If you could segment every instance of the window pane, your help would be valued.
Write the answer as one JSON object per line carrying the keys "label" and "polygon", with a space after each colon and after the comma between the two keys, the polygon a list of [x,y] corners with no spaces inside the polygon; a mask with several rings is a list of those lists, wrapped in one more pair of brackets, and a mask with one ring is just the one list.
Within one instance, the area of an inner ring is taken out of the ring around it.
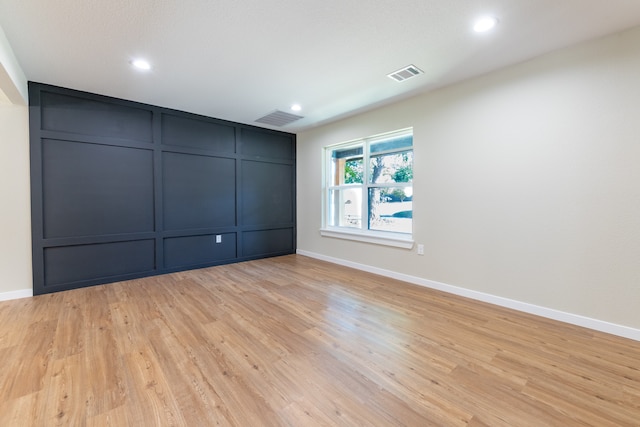
{"label": "window pane", "polygon": [[364,163],[362,158],[358,158],[356,159],[346,160],[344,163],[343,176],[344,180],[344,184],[355,184],[353,183],[361,184],[363,183],[363,179]]}
{"label": "window pane", "polygon": [[330,190],[329,195],[329,214],[327,220],[327,224],[331,226],[353,227],[360,228],[362,223],[362,187],[336,190]]}
{"label": "window pane", "polygon": [[370,153],[373,154],[385,151],[389,151],[392,150],[397,151],[404,148],[411,148],[413,136],[411,134],[407,135],[403,135],[391,138],[387,138],[377,142],[372,142],[370,145]]}
{"label": "window pane", "polygon": [[404,187],[394,187],[370,188],[368,197],[369,205],[368,219],[369,223],[369,229],[373,230],[406,233],[412,233],[412,200],[413,190],[411,186]]}
{"label": "window pane", "polygon": [[373,156],[370,158],[369,171],[370,183],[394,183],[412,182],[413,176],[413,151],[403,151],[405,152]]}
{"label": "window pane", "polygon": [[362,184],[363,180],[364,166],[362,154],[362,147],[346,150],[333,150],[331,153],[331,172],[330,185],[334,186],[346,184]]}
{"label": "window pane", "polygon": [[337,148],[331,151],[331,158],[345,158],[358,157],[362,157],[363,153],[363,146],[361,143],[357,145],[352,145],[348,147]]}

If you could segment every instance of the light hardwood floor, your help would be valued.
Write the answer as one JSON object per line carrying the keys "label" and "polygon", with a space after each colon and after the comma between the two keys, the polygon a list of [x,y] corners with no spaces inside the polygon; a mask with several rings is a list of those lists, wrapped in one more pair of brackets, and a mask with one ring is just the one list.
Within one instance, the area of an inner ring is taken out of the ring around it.
{"label": "light hardwood floor", "polygon": [[130,281],[0,303],[0,426],[298,426],[640,426],[640,343],[540,318],[300,256],[293,255]]}

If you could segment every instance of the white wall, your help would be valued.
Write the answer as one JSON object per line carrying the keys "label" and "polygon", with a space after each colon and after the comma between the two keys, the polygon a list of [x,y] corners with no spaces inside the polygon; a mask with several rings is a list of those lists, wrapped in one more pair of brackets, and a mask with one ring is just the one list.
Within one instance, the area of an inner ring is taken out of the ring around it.
{"label": "white wall", "polygon": [[32,291],[31,254],[31,231],[29,163],[28,118],[28,108],[22,105],[0,104],[0,197],[1,201],[0,232],[0,300],[10,297],[28,296]]}
{"label": "white wall", "polygon": [[32,295],[30,196],[28,119],[27,94],[27,81],[0,27],[0,91],[3,95],[0,101],[0,300]]}
{"label": "white wall", "polygon": [[[640,112],[640,28],[555,52],[519,65],[299,134],[297,149],[298,250],[431,280],[481,293],[640,330]],[[319,236],[322,192],[321,182],[322,146],[411,126],[414,130],[414,240],[425,245],[425,256],[418,256],[416,252]]]}

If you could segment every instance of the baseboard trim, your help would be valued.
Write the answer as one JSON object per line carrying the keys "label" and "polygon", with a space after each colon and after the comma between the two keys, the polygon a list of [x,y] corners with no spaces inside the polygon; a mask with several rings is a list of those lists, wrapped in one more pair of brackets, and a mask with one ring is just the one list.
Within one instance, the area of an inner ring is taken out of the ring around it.
{"label": "baseboard trim", "polygon": [[443,283],[367,265],[299,249],[295,252],[301,255],[368,272],[437,290],[504,307],[562,322],[575,325],[637,341],[640,341],[640,330],[633,328],[587,317],[510,299],[467,289]]}
{"label": "baseboard trim", "polygon": [[0,293],[0,301],[4,301],[18,299],[22,298],[33,297],[33,290],[31,289],[23,289],[21,290],[20,290],[5,292]]}

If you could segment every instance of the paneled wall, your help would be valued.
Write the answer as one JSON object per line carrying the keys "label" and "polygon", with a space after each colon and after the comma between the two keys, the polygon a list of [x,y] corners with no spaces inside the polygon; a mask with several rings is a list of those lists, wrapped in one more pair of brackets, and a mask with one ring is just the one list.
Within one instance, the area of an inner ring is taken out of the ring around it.
{"label": "paneled wall", "polygon": [[295,253],[295,135],[253,127],[152,106],[30,82],[30,122],[34,292],[39,294],[181,270],[291,253]]}

